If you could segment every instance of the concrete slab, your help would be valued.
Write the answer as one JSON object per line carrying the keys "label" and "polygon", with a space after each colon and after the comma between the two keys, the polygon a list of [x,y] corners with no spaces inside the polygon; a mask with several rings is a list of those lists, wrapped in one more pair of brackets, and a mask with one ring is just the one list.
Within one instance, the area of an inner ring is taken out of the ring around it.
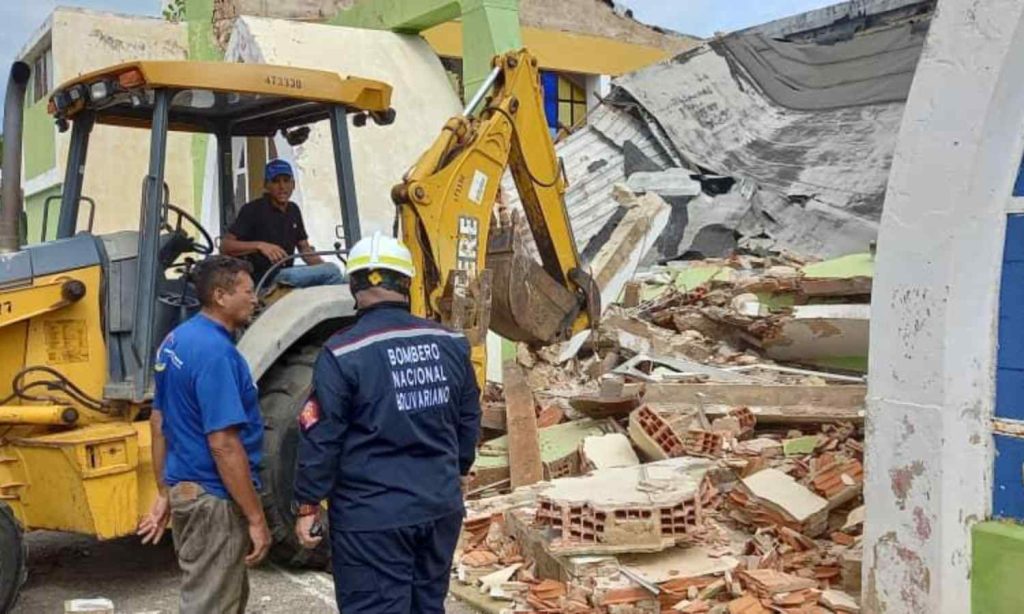
{"label": "concrete slab", "polygon": [[826,509],[828,502],[797,482],[790,476],[780,471],[773,469],[766,469],[742,480],[743,485],[756,497],[777,507],[798,522],[803,522]]}

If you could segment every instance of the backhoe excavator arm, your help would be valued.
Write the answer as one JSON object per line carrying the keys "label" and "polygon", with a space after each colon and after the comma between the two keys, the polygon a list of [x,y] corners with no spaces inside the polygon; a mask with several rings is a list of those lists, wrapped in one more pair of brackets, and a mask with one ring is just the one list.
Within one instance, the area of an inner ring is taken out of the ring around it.
{"label": "backhoe excavator arm", "polygon": [[[554,343],[595,325],[600,312],[599,293],[591,277],[584,271],[567,215],[564,199],[566,181],[548,130],[536,60],[525,49],[495,57],[493,73],[483,88],[495,87],[478,116],[473,116],[476,98],[463,115],[447,121],[441,135],[393,190],[391,196],[400,209],[402,238],[411,251],[417,267],[411,298],[413,312],[466,332],[473,346],[478,377],[482,382],[484,334],[489,327],[508,339],[542,345]],[[494,210],[500,184],[506,168],[511,169],[541,263],[525,255],[517,229]]]}

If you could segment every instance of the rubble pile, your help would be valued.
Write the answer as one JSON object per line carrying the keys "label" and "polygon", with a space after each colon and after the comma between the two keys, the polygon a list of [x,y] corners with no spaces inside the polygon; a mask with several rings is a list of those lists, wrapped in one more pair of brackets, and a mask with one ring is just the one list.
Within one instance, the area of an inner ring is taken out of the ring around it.
{"label": "rubble pile", "polygon": [[[455,563],[453,593],[487,612],[680,612],[721,614],[858,612],[862,524],[864,379],[849,355],[813,351],[813,338],[787,339],[786,351],[803,342],[808,360],[773,360],[773,347],[805,307],[867,308],[870,291],[870,256],[862,255],[827,263],[808,263],[792,255],[745,256],[660,267],[625,284],[619,303],[608,309],[597,332],[567,360],[564,348],[518,349],[516,359],[533,396],[543,480],[511,490],[508,476],[519,454],[501,432],[502,392],[496,386],[485,394],[485,419],[498,435],[482,444],[467,497],[468,514]],[[813,325],[820,345],[844,336],[844,328],[818,318]]]}

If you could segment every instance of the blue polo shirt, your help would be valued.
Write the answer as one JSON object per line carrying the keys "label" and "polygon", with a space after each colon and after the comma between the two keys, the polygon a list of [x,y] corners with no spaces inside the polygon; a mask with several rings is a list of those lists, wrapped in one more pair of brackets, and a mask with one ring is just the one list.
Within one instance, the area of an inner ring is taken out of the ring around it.
{"label": "blue polo shirt", "polygon": [[254,483],[259,487],[258,465],[262,455],[263,424],[258,401],[258,391],[252,379],[248,364],[235,347],[233,337],[225,327],[200,313],[175,328],[164,340],[158,349],[155,364],[156,393],[153,406],[162,412],[163,432],[167,448],[163,480],[170,486],[183,481],[197,482],[210,494],[226,499],[229,495],[218,472],[207,441],[207,434],[237,426],[241,440],[247,454]]}

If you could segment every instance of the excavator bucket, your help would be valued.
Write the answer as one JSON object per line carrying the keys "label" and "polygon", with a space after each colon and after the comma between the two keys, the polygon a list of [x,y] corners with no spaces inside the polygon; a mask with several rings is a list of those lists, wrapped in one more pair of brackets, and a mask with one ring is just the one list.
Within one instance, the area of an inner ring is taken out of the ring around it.
{"label": "excavator bucket", "polygon": [[491,275],[492,306],[490,328],[507,339],[537,345],[547,345],[567,339],[573,323],[580,311],[580,302],[574,294],[551,277],[526,251],[514,224],[492,230],[488,247],[487,264]]}

